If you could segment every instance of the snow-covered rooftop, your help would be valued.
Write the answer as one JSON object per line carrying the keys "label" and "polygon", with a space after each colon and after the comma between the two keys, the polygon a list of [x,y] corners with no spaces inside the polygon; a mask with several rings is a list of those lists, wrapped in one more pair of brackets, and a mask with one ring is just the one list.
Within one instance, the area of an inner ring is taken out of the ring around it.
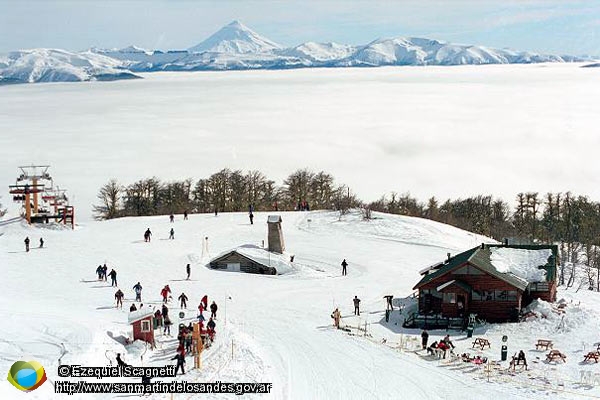
{"label": "snow-covered rooftop", "polygon": [[493,265],[499,272],[506,273],[511,273],[516,276],[529,282],[536,282],[545,280],[546,271],[537,267],[542,266],[548,264],[548,259],[552,254],[551,249],[540,249],[536,250],[526,249],[519,249],[507,247],[491,247],[491,253],[490,260]]}
{"label": "snow-covered rooftop", "polygon": [[144,308],[136,311],[130,312],[128,315],[128,323],[131,324],[135,322],[148,317],[154,315],[154,311],[153,310],[148,308]]}
{"label": "snow-covered rooftop", "polygon": [[[268,250],[248,243],[232,250],[236,252],[256,262],[276,269],[278,275],[284,274],[292,272],[294,268],[286,255],[269,252]],[[213,259],[217,259],[232,251],[231,249],[226,252],[223,252]]]}

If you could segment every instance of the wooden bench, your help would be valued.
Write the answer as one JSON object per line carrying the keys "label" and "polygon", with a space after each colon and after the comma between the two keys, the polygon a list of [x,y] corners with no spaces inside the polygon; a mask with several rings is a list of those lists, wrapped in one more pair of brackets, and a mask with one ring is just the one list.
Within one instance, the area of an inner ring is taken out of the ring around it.
{"label": "wooden bench", "polygon": [[474,342],[472,347],[474,348],[477,346],[479,346],[483,351],[486,346],[489,348],[491,348],[490,342],[487,339],[483,338],[476,338]]}
{"label": "wooden bench", "polygon": [[560,360],[566,363],[566,355],[562,353],[558,350],[551,350],[548,354],[546,359],[550,362]]}
{"label": "wooden bench", "polygon": [[598,351],[593,351],[595,352],[590,352],[585,355],[584,358],[584,362],[590,361],[593,359],[597,364],[600,357],[600,352]]}
{"label": "wooden bench", "polygon": [[553,344],[552,340],[550,340],[538,339],[537,344],[535,345],[537,350],[543,349],[546,350],[551,349],[553,348]]}

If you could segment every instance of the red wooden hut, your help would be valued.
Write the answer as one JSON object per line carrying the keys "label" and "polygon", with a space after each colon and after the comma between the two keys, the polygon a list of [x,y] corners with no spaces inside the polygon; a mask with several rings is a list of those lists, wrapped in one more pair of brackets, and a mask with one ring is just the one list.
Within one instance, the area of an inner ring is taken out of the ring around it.
{"label": "red wooden hut", "polygon": [[150,309],[144,309],[136,311],[129,313],[128,320],[129,324],[133,326],[133,340],[141,340],[145,341],[153,346],[155,342],[154,337],[153,320],[154,312]]}

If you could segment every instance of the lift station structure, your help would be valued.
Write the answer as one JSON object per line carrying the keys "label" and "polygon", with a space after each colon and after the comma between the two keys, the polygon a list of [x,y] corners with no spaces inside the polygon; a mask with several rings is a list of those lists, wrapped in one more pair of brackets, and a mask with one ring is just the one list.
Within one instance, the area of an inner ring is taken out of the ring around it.
{"label": "lift station structure", "polygon": [[34,223],[48,223],[51,219],[64,224],[70,224],[74,229],[75,211],[74,207],[70,205],[65,191],[53,186],[53,180],[48,171],[50,165],[19,166],[20,174],[16,180],[16,184],[9,186],[9,192],[13,197],[13,201],[22,203],[23,209],[23,215],[29,224]]}

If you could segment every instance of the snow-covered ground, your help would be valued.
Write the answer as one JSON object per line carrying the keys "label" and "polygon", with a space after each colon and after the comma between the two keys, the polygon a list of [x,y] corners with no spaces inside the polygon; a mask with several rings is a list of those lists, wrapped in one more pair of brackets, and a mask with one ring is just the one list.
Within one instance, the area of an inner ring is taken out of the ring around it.
{"label": "snow-covered ground", "polygon": [[[242,244],[260,245],[266,238],[268,213],[255,213],[255,224],[250,226],[246,213],[191,215],[187,222],[179,214],[172,225],[165,216],[83,223],[74,230],[39,228],[18,224],[5,226],[0,241],[0,264],[2,268],[2,289],[0,296],[0,368],[4,372],[17,359],[36,359],[45,366],[50,382],[57,379],[56,365],[64,347],[63,364],[105,365],[116,352],[126,352],[125,360],[135,365],[164,365],[175,350],[174,338],[159,336],[159,347],[154,353],[137,344],[126,349],[115,338],[128,335],[127,311],[133,297],[132,285],[141,281],[145,308],[160,305],[160,288],[169,283],[175,298],[183,291],[190,297],[188,318],[205,293],[219,304],[216,342],[204,355],[203,370],[187,372],[187,381],[228,381],[273,382],[273,394],[267,398],[288,399],[332,398],[336,399],[395,398],[430,399],[533,398],[573,398],[578,395],[599,396],[600,387],[588,388],[575,385],[580,369],[598,370],[597,365],[579,366],[583,351],[598,341],[600,300],[596,294],[559,292],[559,296],[582,304],[568,304],[565,320],[553,315],[523,323],[485,326],[474,333],[490,338],[493,348],[481,353],[498,360],[501,335],[508,334],[510,353],[522,348],[528,352],[532,372],[486,378],[479,370],[435,361],[410,352],[400,352],[392,348],[402,339],[420,332],[402,329],[397,311],[389,324],[383,323],[384,295],[408,296],[419,277],[418,270],[457,252],[490,240],[443,224],[413,218],[376,214],[373,221],[362,221],[357,211],[339,221],[336,212],[282,212],[286,251],[295,256],[293,273],[277,276],[263,276],[210,270],[203,265],[208,258]],[[567,364],[554,366],[535,360],[534,341],[539,338],[555,339],[555,347],[567,353]],[[118,281],[126,296],[124,310],[113,309],[115,288],[95,280],[95,267],[102,262],[118,271]],[[4,380],[0,384],[0,397],[20,399],[65,398],[52,394],[52,385],[46,384],[32,393],[20,394]],[[335,306],[341,308],[344,325],[362,326],[367,323],[371,339],[333,330],[330,315]],[[27,234],[35,244],[43,235],[47,248],[23,252],[23,239]],[[451,332],[460,353],[471,345],[463,333]],[[352,297],[361,297],[362,317],[352,317]],[[340,277],[340,259],[348,259],[348,276]],[[149,226],[154,234],[151,244],[142,241],[142,234]],[[192,280],[185,281],[185,264],[192,263]],[[202,239],[208,235],[208,254],[202,254]],[[549,384],[544,380],[558,377],[564,385]],[[175,240],[167,240],[171,225],[175,231]],[[432,332],[431,342],[446,332]],[[85,394],[85,398],[103,398],[107,396]],[[171,315],[180,311],[173,305]]]}
{"label": "snow-covered ground", "polygon": [[[82,84],[17,85],[0,88],[0,182],[4,187],[15,180],[18,165],[49,163],[56,182],[73,196],[80,216],[88,219],[99,188],[113,176],[125,184],[152,175],[166,180],[206,177],[224,167],[248,170],[257,168],[279,184],[293,170],[304,167],[331,172],[339,182],[347,184],[364,200],[377,200],[383,193],[408,191],[424,200],[433,195],[443,198],[485,193],[500,195],[511,203],[518,191],[570,191],[600,198],[600,186],[595,183],[600,173],[600,163],[595,162],[600,136],[591,134],[600,123],[600,76],[597,69],[568,64],[440,67],[394,67],[375,69],[322,69],[283,71],[168,73],[147,74],[143,80]],[[5,207],[8,202],[6,191],[1,192]]]}

